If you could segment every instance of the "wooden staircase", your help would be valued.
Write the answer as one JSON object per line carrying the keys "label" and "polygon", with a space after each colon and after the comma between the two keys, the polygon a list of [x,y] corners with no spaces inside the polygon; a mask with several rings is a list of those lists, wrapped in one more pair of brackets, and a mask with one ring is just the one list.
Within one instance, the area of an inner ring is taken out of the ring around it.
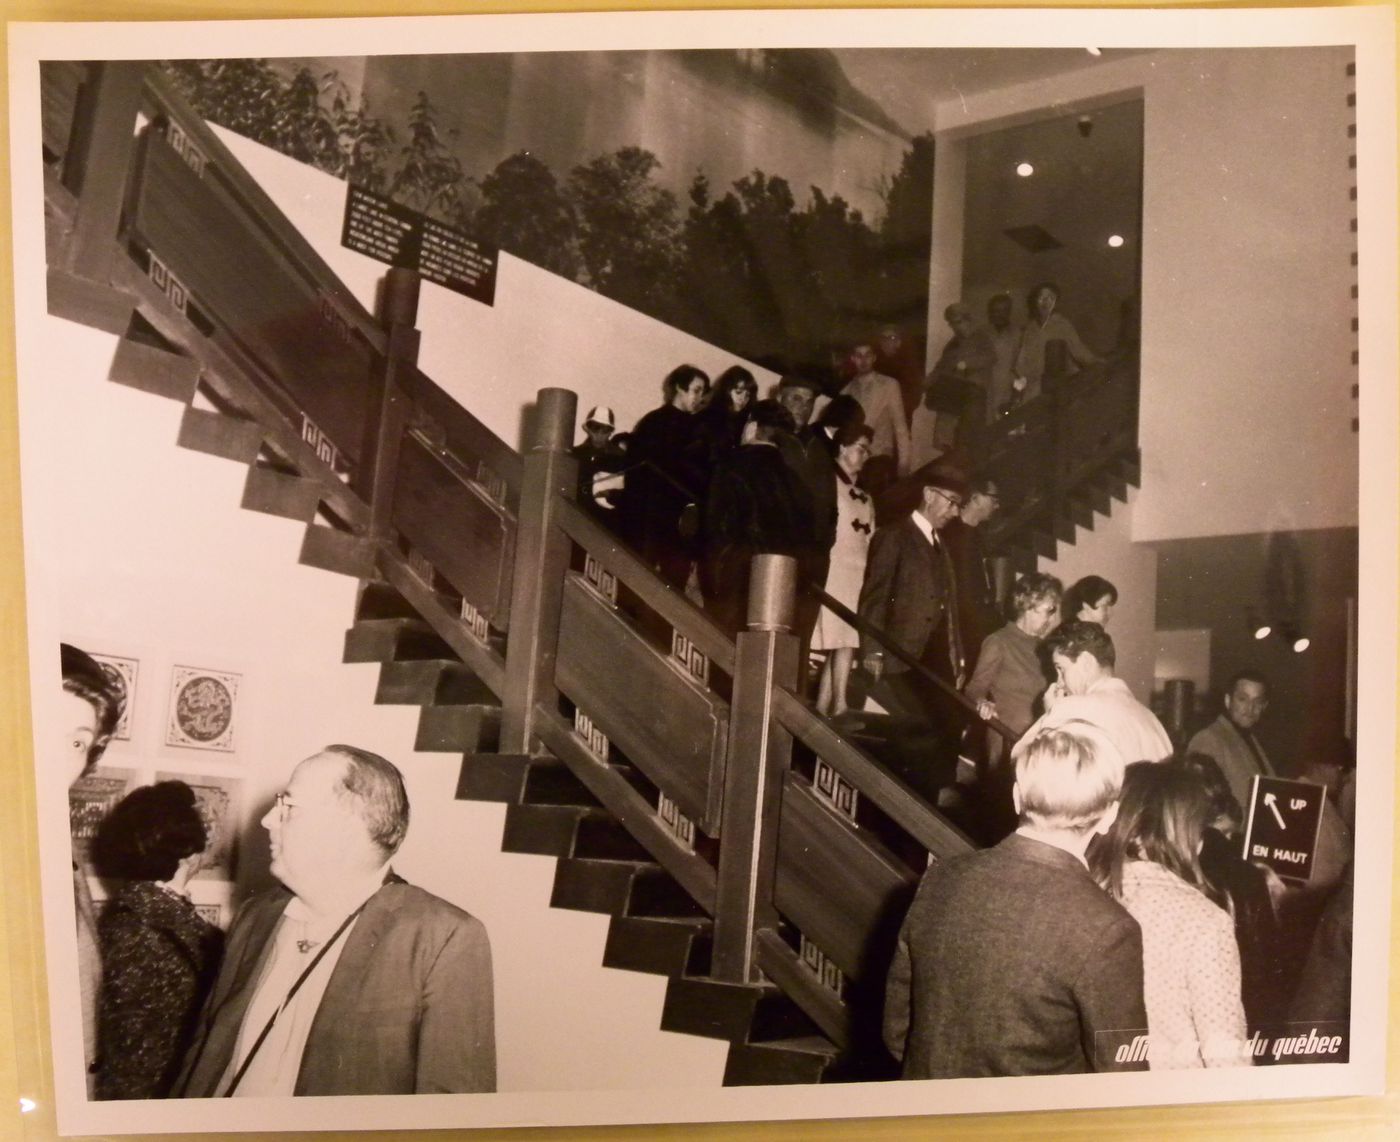
{"label": "wooden staircase", "polygon": [[[552,755],[514,755],[497,753],[501,708],[495,696],[400,595],[382,582],[368,581],[362,586],[355,623],[345,637],[345,662],[380,663],[376,702],[421,706],[415,749],[459,753],[463,758],[457,790],[458,798],[498,802],[507,805],[502,847],[507,852],[555,857],[557,864],[550,906],[605,914],[611,917],[603,960],[604,967],[669,976],[661,1029],[721,1039],[731,1043],[724,1079],[726,1085],[814,1082],[847,1077],[855,1070],[810,1018],[774,984],[725,984],[709,977],[714,920],[565,765]],[[644,796],[655,800],[656,790],[634,767],[614,764],[611,768]]]}
{"label": "wooden staircase", "polygon": [[[416,748],[462,756],[457,796],[506,804],[505,848],[557,859],[552,904],[611,917],[603,964],[667,977],[661,1027],[728,1041],[727,1084],[888,1078],[891,1066],[877,1035],[884,977],[898,921],[926,864],[970,849],[970,840],[898,775],[809,709],[797,692],[797,640],[787,631],[792,589],[778,557],[760,557],[754,573],[759,622],[733,640],[673,591],[572,500],[574,395],[555,388],[539,392],[528,453],[511,450],[416,368],[416,277],[390,270],[381,319],[368,314],[152,65],[44,65],[49,312],[121,335],[110,379],[184,404],[178,443],[246,466],[243,506],[302,522],[301,562],[362,580],[356,616],[344,642],[345,661],[380,663],[376,701],[420,706]],[[1092,507],[1129,477],[1125,468],[1085,493]]]}

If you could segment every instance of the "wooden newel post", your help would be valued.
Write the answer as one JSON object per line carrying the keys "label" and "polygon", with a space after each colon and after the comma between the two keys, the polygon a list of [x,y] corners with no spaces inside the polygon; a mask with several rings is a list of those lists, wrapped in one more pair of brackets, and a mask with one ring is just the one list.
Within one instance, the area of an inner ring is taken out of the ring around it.
{"label": "wooden newel post", "polygon": [[144,86],[145,64],[134,61],[85,63],[86,78],[78,93],[62,176],[63,185],[77,197],[73,228],[64,252],[62,269],[84,279],[105,284],[110,280],[117,243],[121,216],[135,143],[134,132]]}
{"label": "wooden newel post", "polygon": [[552,692],[564,576],[568,569],[571,543],[556,523],[560,498],[574,498],[578,463],[570,454],[577,408],[577,395],[565,389],[548,388],[538,391],[531,443],[524,457],[518,515],[500,739],[501,753],[532,753],[535,704]]}
{"label": "wooden newel post", "polygon": [[416,366],[421,336],[415,327],[421,279],[416,271],[396,267],[389,270],[384,283],[380,320],[388,335],[384,367],[377,393],[379,401],[372,403],[367,415],[361,475],[357,483],[358,489],[370,505],[370,539],[385,543],[392,538],[392,512],[399,455],[409,414],[409,401],[404,389],[404,376]]}
{"label": "wooden newel post", "polygon": [[784,555],[757,555],[753,561],[746,631],[738,633],[720,833],[712,972],[718,980],[749,983],[755,976],[756,933],[777,925],[774,891],[779,816],[783,779],[791,758],[791,737],[775,720],[772,696],[774,687],[795,688],[798,675],[798,638],[791,632],[797,579],[797,561]]}

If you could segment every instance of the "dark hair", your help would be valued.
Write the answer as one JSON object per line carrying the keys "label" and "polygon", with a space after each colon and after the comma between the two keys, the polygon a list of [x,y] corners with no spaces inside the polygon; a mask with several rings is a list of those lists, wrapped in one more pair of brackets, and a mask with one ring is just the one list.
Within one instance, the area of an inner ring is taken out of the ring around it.
{"label": "dark hair", "polygon": [[759,440],[771,440],[778,431],[791,433],[796,431],[796,422],[790,411],[778,401],[770,398],[755,402],[749,412],[748,420],[757,426]]}
{"label": "dark hair", "polygon": [[1046,280],[1034,285],[1028,293],[1027,298],[1028,311],[1034,316],[1036,305],[1036,299],[1043,290],[1050,290],[1055,296],[1057,303],[1061,294],[1059,286],[1054,281]]}
{"label": "dark hair", "polygon": [[704,371],[692,365],[685,364],[675,367],[664,379],[663,386],[664,399],[668,403],[673,401],[678,392],[687,390],[697,378],[703,381],[708,388],[709,378]]}
{"label": "dark hair", "polygon": [[726,369],[715,379],[712,388],[711,407],[718,406],[728,410],[728,398],[734,389],[742,386],[746,388],[755,396],[757,395],[757,383],[751,371],[741,365],[733,365]]}
{"label": "dark hair", "polygon": [[1235,831],[1243,825],[1243,809],[1234,795],[1218,763],[1210,755],[1198,752],[1190,752],[1179,762],[1185,769],[1195,775],[1205,792],[1210,806],[1210,822],[1225,816],[1230,822]]}
{"label": "dark hair", "polygon": [[386,759],[369,751],[348,745],[335,744],[327,746],[322,752],[343,758],[347,764],[335,789],[337,796],[353,801],[354,810],[364,822],[371,838],[387,858],[397,851],[407,832],[410,814],[409,801],[400,771]]}
{"label": "dark hair", "polygon": [[206,848],[208,837],[193,790],[183,781],[169,780],[135,789],[118,803],[100,823],[92,844],[93,863],[99,875],[125,880],[166,881],[174,875],[181,860]]}
{"label": "dark hair", "polygon": [[1063,623],[1046,638],[1044,645],[1046,654],[1052,656],[1057,652],[1075,662],[1085,652],[1090,653],[1101,666],[1112,668],[1116,662],[1116,654],[1113,641],[1099,623],[1071,620]]}
{"label": "dark hair", "polygon": [[1092,858],[1096,874],[1106,889],[1120,901],[1123,897],[1123,866],[1131,860],[1150,861],[1170,871],[1216,903],[1224,905],[1200,868],[1198,853],[1204,831],[1210,821],[1210,801],[1197,775],[1176,762],[1142,762],[1130,763],[1125,772],[1118,815]]}
{"label": "dark hair", "polygon": [[824,407],[817,421],[818,426],[834,428],[838,433],[844,428],[851,425],[863,425],[865,421],[865,413],[863,408],[855,398],[846,393],[838,393]]}
{"label": "dark hair", "polygon": [[1001,291],[992,295],[987,302],[987,309],[989,313],[993,303],[1000,302],[1004,302],[1010,307],[1014,304],[1011,295],[1007,292]]}
{"label": "dark hair", "polygon": [[778,386],[778,391],[799,387],[808,389],[815,395],[820,393],[822,385],[814,379],[799,373],[788,373],[781,376]]}
{"label": "dark hair", "polygon": [[1227,697],[1232,696],[1239,682],[1252,682],[1263,687],[1266,699],[1269,692],[1269,684],[1266,678],[1258,671],[1251,669],[1245,669],[1236,672],[1228,681],[1222,692],[1223,696]]}
{"label": "dark hair", "polygon": [[862,440],[873,441],[873,430],[862,421],[847,423],[838,428],[833,438],[838,447],[846,447],[854,444]]}
{"label": "dark hair", "polygon": [[1103,597],[1108,597],[1112,605],[1118,602],[1118,593],[1116,588],[1109,580],[1097,575],[1088,575],[1077,580],[1065,593],[1063,601],[1063,610],[1067,619],[1071,621],[1077,620],[1080,611],[1086,607],[1094,607]]}
{"label": "dark hair", "polygon": [[86,767],[90,768],[97,763],[118,723],[125,703],[125,695],[118,680],[89,654],[67,643],[60,643],[62,689],[87,701],[94,709],[97,720],[95,738],[88,752]]}

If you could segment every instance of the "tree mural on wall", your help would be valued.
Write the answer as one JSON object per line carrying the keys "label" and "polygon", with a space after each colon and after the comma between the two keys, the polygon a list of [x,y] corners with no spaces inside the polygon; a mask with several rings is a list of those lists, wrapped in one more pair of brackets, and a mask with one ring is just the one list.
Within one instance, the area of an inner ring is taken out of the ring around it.
{"label": "tree mural on wall", "polygon": [[756,169],[719,192],[701,172],[691,181],[686,208],[654,178],[661,165],[654,153],[632,145],[578,164],[563,178],[526,150],[508,156],[479,178],[466,172],[440,132],[432,100],[420,91],[403,124],[386,123],[362,101],[353,107],[346,87],[333,71],[317,78],[304,66],[285,79],[264,60],[184,61],[164,65],[184,95],[204,118],[350,182],[375,190],[500,248],[734,353],[777,369],[824,369],[830,345],[868,334],[875,324],[897,323],[916,341],[923,333],[927,304],[933,162],[932,136],[915,138],[900,168],[883,189],[884,214],[874,226],[842,199],[813,186],[802,203],[787,180]]}

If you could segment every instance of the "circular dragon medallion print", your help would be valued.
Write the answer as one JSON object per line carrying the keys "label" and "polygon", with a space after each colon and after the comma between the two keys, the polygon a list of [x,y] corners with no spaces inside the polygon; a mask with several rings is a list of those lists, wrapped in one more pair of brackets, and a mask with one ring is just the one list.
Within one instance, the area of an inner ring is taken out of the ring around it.
{"label": "circular dragon medallion print", "polygon": [[176,719],[181,730],[191,739],[200,743],[214,742],[228,730],[233,715],[233,700],[229,690],[219,679],[204,675],[199,675],[188,680],[180,689],[176,703]]}

